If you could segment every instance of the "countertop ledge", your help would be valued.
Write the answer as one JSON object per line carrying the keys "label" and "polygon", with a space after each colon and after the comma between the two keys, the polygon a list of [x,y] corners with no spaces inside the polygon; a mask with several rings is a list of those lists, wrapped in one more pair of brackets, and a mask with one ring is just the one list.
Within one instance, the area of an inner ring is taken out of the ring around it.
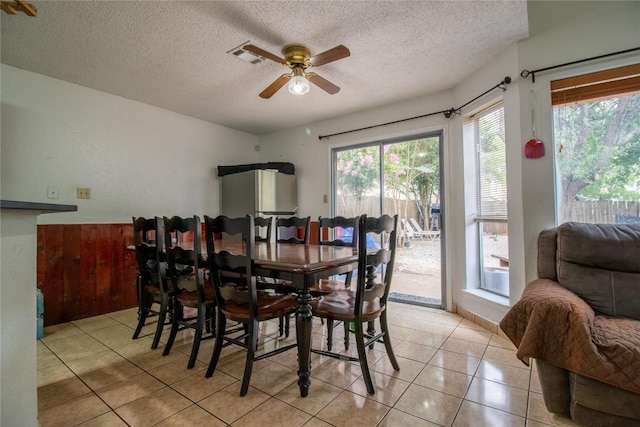
{"label": "countertop ledge", "polygon": [[0,200],[0,208],[3,209],[24,210],[39,211],[43,213],[73,212],[78,210],[77,205],[55,204],[36,202],[31,202],[7,200]]}

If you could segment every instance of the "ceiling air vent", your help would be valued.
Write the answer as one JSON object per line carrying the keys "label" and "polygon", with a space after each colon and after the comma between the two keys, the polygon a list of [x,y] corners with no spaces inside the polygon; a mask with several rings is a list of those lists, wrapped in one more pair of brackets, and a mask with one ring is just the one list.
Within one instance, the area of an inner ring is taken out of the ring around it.
{"label": "ceiling air vent", "polygon": [[243,43],[237,47],[230,50],[227,53],[231,54],[244,61],[253,64],[258,64],[263,62],[263,58],[251,52],[247,51],[243,49],[244,46],[250,43],[250,41],[246,41],[248,42]]}

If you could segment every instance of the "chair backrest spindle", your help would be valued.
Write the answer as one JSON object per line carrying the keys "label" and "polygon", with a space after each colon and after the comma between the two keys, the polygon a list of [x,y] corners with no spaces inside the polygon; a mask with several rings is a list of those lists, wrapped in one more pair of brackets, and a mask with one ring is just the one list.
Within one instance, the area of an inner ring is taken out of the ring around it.
{"label": "chair backrest spindle", "polygon": [[[359,218],[358,258],[358,269],[356,299],[356,316],[359,316],[362,312],[364,302],[379,299],[381,308],[385,306],[389,294],[394,267],[398,216],[383,215],[379,217],[368,217],[364,215]],[[367,235],[372,233],[378,236],[379,247],[375,249],[367,248]]]}
{"label": "chair backrest spindle", "polygon": [[[219,307],[224,308],[228,302],[243,303],[248,302],[252,314],[257,316],[257,292],[255,284],[254,268],[254,246],[251,242],[255,242],[255,229],[254,218],[250,215],[240,218],[230,218],[226,216],[220,216],[213,218],[205,216],[205,225],[208,262]],[[234,253],[216,247],[216,236],[238,236],[242,238],[234,240],[242,242],[243,253]]]}
{"label": "chair backrest spindle", "polygon": [[[273,217],[254,217],[254,223],[256,231],[255,236],[255,242],[270,242],[271,240]],[[266,229],[263,235],[262,233],[262,229]]]}
{"label": "chair backrest spindle", "polygon": [[[320,245],[340,246],[353,247],[357,247],[358,235],[359,217],[346,218],[341,216],[334,217],[319,217],[319,231],[318,236]],[[326,240],[323,236],[326,231],[327,236]]]}
{"label": "chair backrest spindle", "polygon": [[[201,244],[201,224],[198,216],[185,218],[174,216],[170,218],[164,216],[164,241],[167,265],[167,275],[169,278],[174,292],[180,292],[180,282],[187,276],[195,281],[195,288],[198,292],[198,297],[201,302],[206,300],[204,292],[203,281],[200,272]],[[194,275],[187,275],[190,266]],[[192,249],[186,246],[187,241],[190,246],[192,240]]]}
{"label": "chair backrest spindle", "polygon": [[[287,218],[276,218],[276,242],[281,243],[288,243],[309,244],[310,236],[310,217],[301,218],[299,217],[291,217]],[[286,229],[295,228],[295,237],[283,237],[283,228]],[[298,237],[300,232],[304,233],[302,237]]]}

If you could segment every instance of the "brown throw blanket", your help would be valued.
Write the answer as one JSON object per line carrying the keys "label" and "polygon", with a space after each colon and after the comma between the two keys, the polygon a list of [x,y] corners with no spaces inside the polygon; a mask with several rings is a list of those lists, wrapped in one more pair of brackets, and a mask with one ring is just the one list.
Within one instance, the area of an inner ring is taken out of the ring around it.
{"label": "brown throw blanket", "polygon": [[532,282],[526,287],[521,299],[512,307],[500,323],[500,327],[517,347],[517,357],[528,365],[528,358],[540,359],[554,365],[596,380],[633,392],[640,394],[640,321],[624,318],[597,315],[589,305],[572,292],[553,281],[540,279]]}

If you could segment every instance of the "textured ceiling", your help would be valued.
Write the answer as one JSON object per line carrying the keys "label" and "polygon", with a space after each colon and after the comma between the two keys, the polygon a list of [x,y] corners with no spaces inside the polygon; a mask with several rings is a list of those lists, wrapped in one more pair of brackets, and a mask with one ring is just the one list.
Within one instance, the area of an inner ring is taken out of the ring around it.
{"label": "textured ceiling", "polygon": [[[206,1],[198,2],[176,1],[32,1],[38,9],[37,18],[1,13],[1,63],[10,65],[258,135],[428,94],[451,88],[512,43],[525,38],[528,33],[526,1],[311,1]],[[252,65],[225,52],[249,40],[253,44],[280,56],[282,47],[294,43],[305,44],[315,55],[343,43],[351,50],[350,57],[312,69],[341,88],[337,95],[329,95],[315,86],[304,96],[294,96],[284,88],[267,100],[257,97],[260,92],[288,69],[272,61]]]}

